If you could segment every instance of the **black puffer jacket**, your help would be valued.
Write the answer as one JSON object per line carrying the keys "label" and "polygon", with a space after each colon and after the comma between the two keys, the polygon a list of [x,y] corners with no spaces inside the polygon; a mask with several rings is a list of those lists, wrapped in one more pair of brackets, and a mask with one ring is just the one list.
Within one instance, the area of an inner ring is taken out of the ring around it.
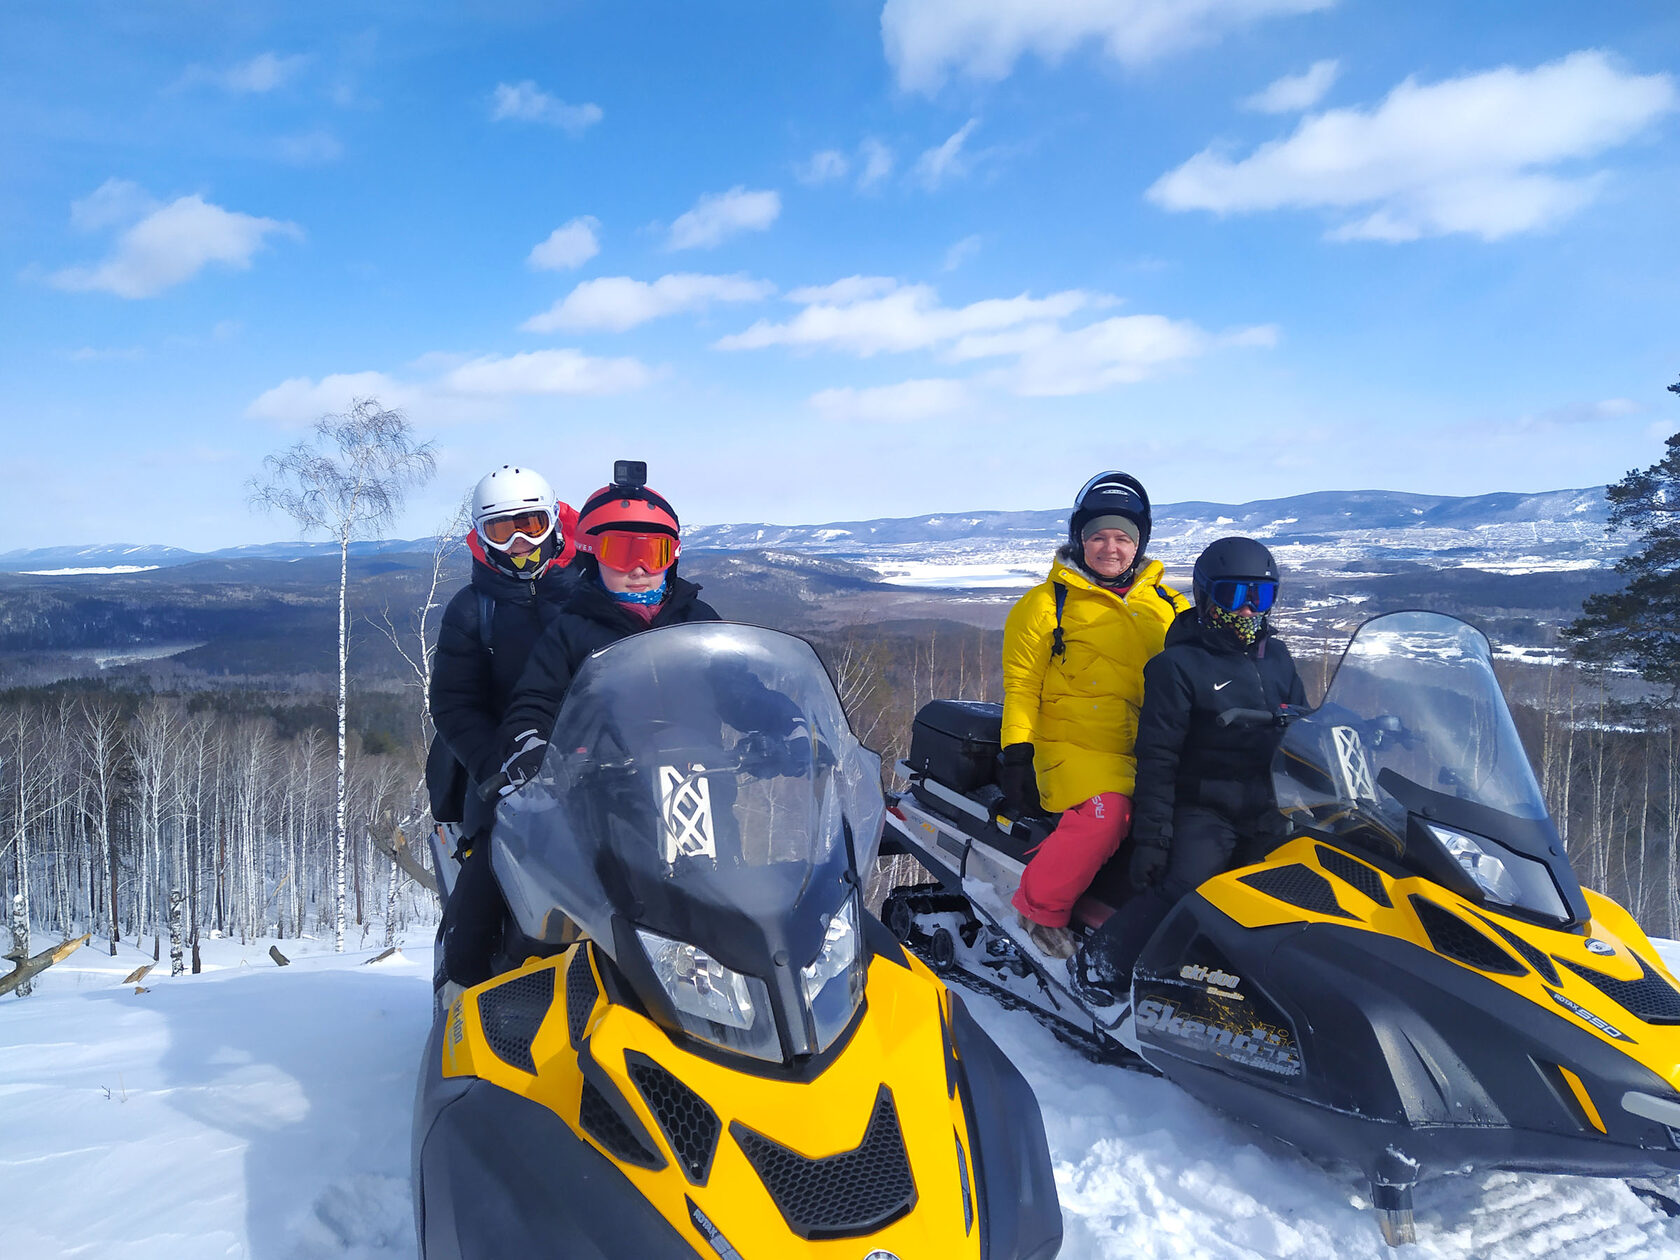
{"label": "black puffer jacket", "polygon": [[[453,596],[443,614],[433,660],[430,688],[431,715],[440,739],[469,772],[462,824],[464,835],[475,836],[494,820],[494,805],[478,799],[477,786],[496,775],[504,756],[499,734],[502,718],[532,651],[548,626],[559,617],[577,581],[574,569],[551,568],[536,579],[523,580],[507,575],[475,558],[469,583]],[[488,653],[480,625],[481,594],[490,596],[492,613]]]}
{"label": "black puffer jacket", "polygon": [[1202,625],[1194,608],[1179,615],[1166,635],[1164,647],[1144,668],[1144,694],[1135,748],[1137,775],[1131,835],[1140,843],[1170,846],[1174,805],[1202,805],[1226,815],[1242,830],[1275,831],[1276,802],[1271,779],[1272,760],[1284,733],[1279,726],[1245,723],[1218,726],[1218,715],[1232,709],[1277,711],[1282,704],[1305,705],[1305,690],[1286,645],[1268,630],[1246,650],[1228,633]]}
{"label": "black puffer jacket", "polygon": [[551,733],[561,705],[575,673],[590,654],[629,635],[645,630],[696,621],[719,621],[718,613],[698,597],[701,587],[677,576],[674,567],[667,574],[668,595],[648,623],[621,606],[600,584],[593,558],[580,562],[579,577],[562,610],[534,648],[502,721],[499,745],[503,759],[516,750],[516,736],[533,730],[546,739]]}

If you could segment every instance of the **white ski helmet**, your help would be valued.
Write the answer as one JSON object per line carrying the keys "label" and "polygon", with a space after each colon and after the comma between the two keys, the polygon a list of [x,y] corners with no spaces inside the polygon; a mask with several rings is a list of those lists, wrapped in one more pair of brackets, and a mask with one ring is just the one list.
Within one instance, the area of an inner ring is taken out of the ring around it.
{"label": "white ski helmet", "polygon": [[472,522],[481,542],[487,547],[499,551],[504,550],[512,538],[494,542],[485,532],[485,523],[494,519],[526,513],[542,513],[542,527],[534,532],[521,529],[518,534],[539,547],[554,534],[557,516],[555,494],[546,479],[534,471],[511,465],[504,465],[482,478],[474,489],[472,500]]}

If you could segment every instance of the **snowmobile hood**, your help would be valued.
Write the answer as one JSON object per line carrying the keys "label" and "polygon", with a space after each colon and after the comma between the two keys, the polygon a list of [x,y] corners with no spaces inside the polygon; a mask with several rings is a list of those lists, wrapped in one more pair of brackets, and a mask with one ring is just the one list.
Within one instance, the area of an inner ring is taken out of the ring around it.
{"label": "snowmobile hood", "polygon": [[541,774],[499,806],[493,862],[511,911],[528,938],[557,944],[568,919],[577,924],[618,964],[644,1004],[674,1033],[762,1061],[786,1064],[826,1049],[846,1025],[861,996],[861,870],[872,870],[884,813],[878,759],[853,738],[828,676],[808,643],[776,632],[715,621],[655,629],[623,639],[589,657],[566,693]]}

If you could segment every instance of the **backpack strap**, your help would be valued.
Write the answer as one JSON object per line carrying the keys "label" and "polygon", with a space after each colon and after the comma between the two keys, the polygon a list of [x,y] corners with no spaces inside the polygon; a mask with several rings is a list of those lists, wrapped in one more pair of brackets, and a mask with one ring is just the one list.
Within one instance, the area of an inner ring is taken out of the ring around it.
{"label": "backpack strap", "polygon": [[1055,624],[1052,635],[1051,658],[1065,657],[1066,652],[1063,625],[1063,616],[1068,593],[1067,585],[1054,581],[1055,607]]}
{"label": "backpack strap", "polygon": [[495,601],[491,595],[481,589],[476,592],[478,604],[479,638],[482,647],[487,654],[494,656],[494,648],[492,636]]}

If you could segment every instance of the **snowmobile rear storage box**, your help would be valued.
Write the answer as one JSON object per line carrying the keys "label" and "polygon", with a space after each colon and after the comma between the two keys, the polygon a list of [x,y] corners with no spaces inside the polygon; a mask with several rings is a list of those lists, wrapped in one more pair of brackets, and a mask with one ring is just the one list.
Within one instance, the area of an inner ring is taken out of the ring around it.
{"label": "snowmobile rear storage box", "polygon": [[961,793],[971,792],[995,780],[995,759],[1000,751],[1002,705],[997,703],[956,700],[934,700],[923,706],[914,719],[908,766]]}

